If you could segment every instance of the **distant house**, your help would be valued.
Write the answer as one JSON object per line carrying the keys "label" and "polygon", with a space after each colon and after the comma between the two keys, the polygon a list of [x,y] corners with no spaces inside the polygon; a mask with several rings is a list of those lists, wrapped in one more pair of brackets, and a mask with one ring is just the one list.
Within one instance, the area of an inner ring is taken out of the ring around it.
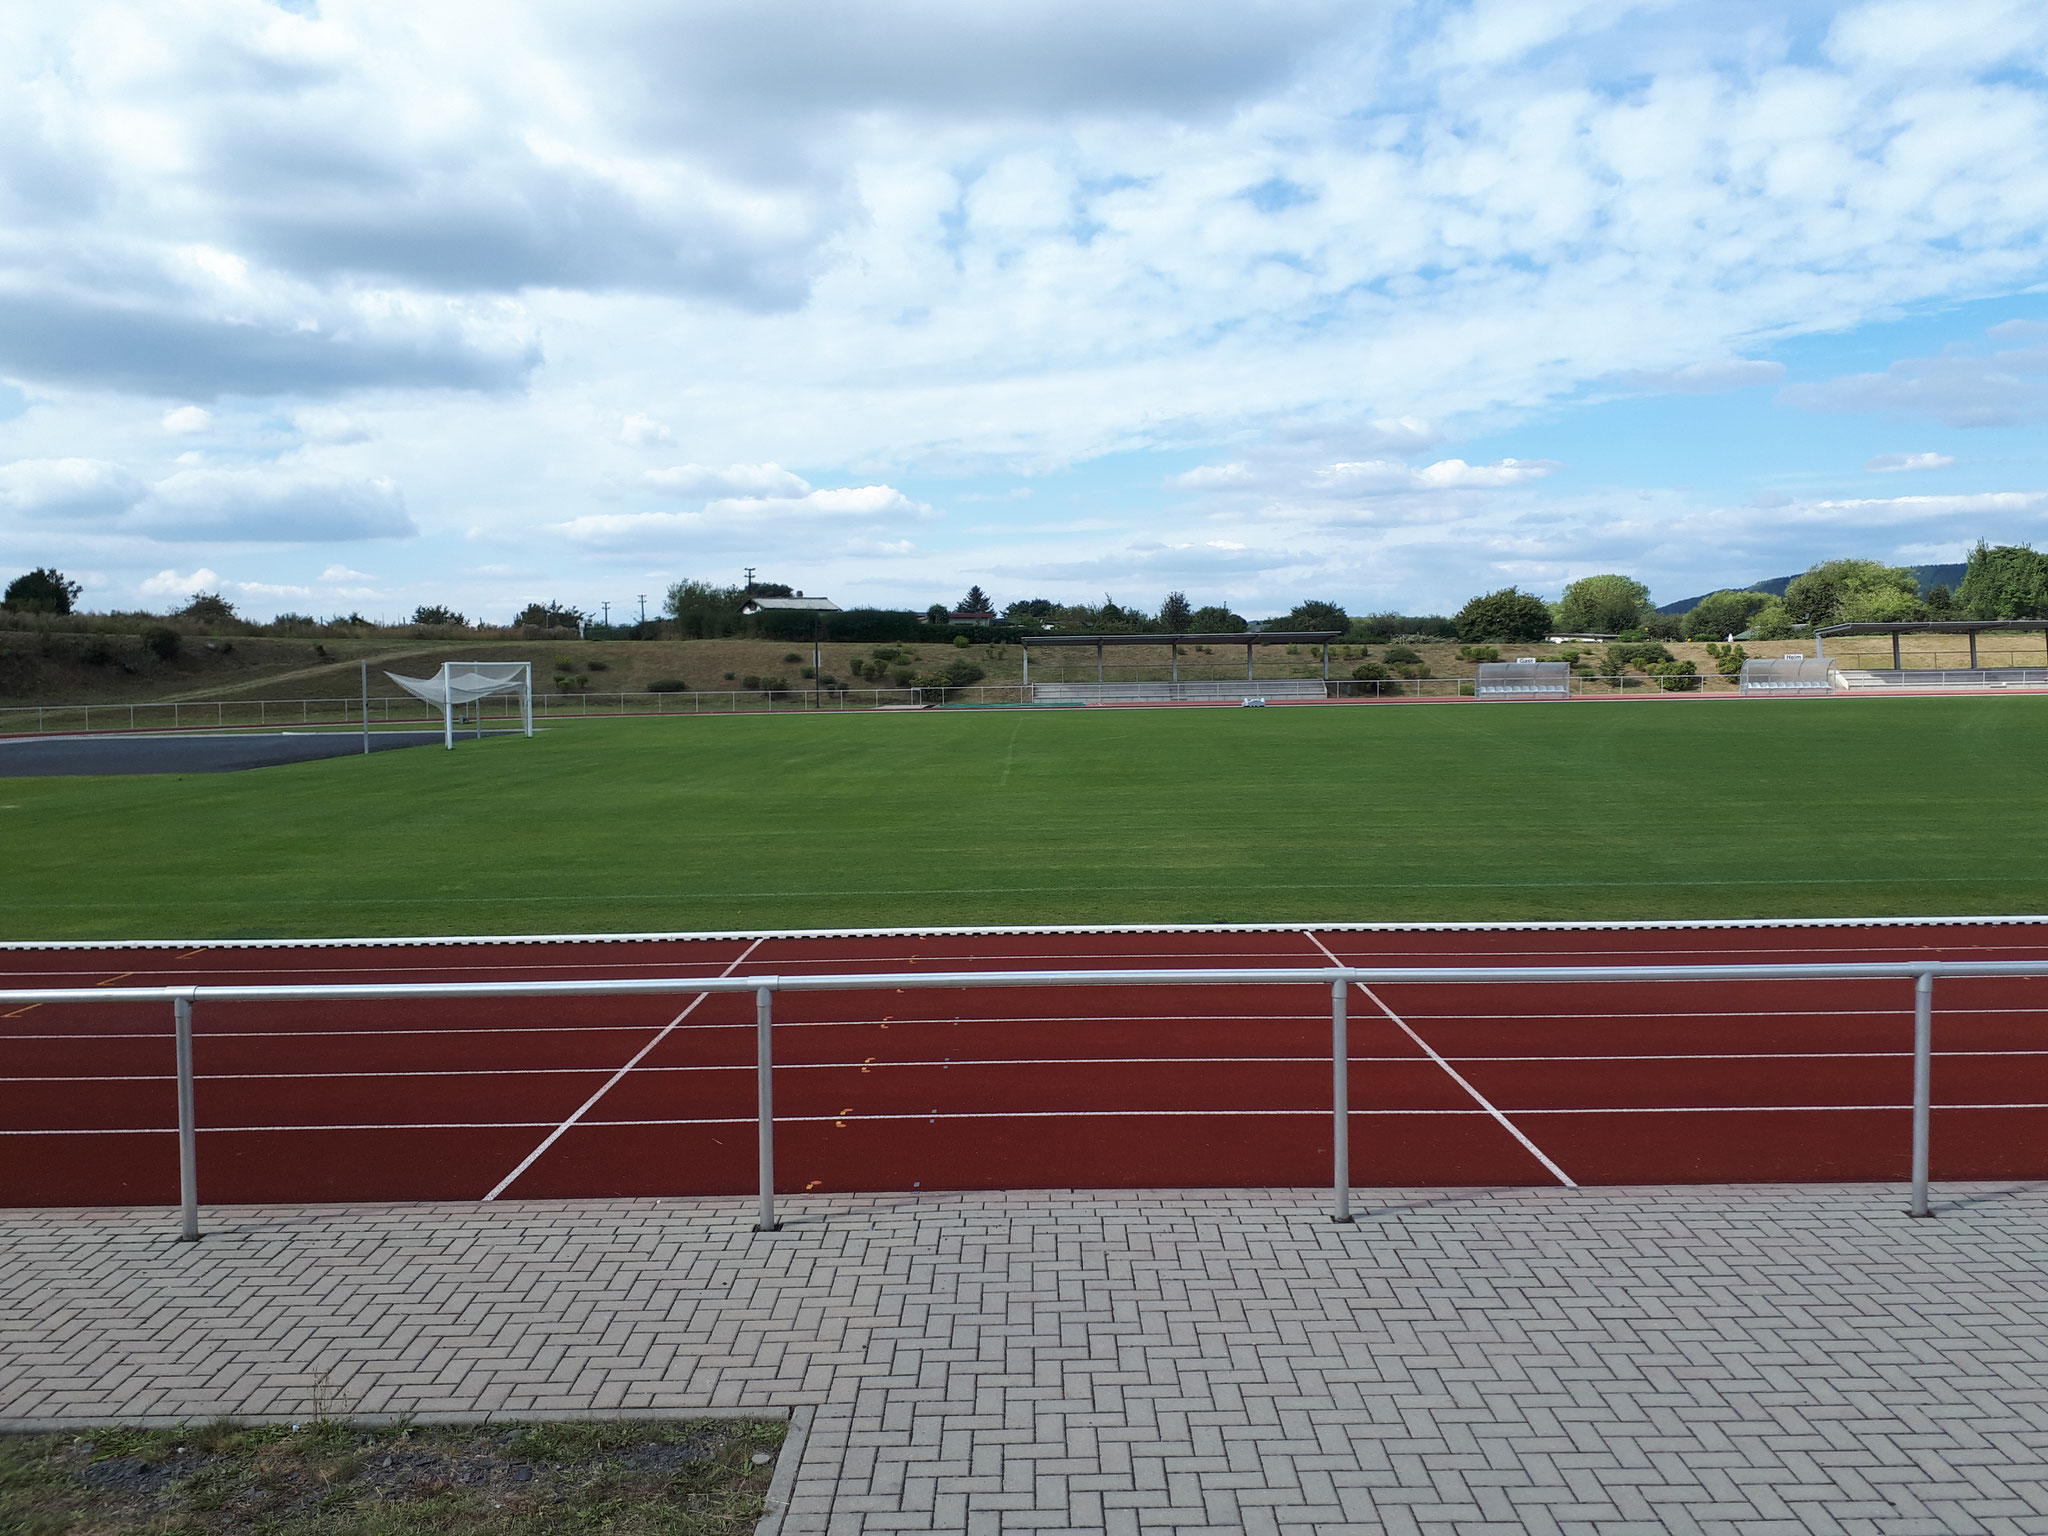
{"label": "distant house", "polygon": [[800,592],[791,597],[749,597],[743,605],[741,612],[746,615],[777,611],[803,611],[819,613],[842,611],[837,604],[826,598],[807,598]]}
{"label": "distant house", "polygon": [[1613,633],[1578,632],[1549,634],[1545,637],[1548,642],[1554,644],[1612,642],[1618,640],[1618,635]]}

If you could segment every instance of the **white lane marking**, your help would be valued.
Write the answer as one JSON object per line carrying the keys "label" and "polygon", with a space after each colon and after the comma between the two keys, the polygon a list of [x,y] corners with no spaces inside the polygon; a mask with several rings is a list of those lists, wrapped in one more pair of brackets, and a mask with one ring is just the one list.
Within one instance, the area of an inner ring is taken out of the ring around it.
{"label": "white lane marking", "polygon": [[[1356,984],[1358,990],[1376,1006],[1489,1115],[1565,1187],[1576,1188],[1577,1183],[1468,1080],[1418,1034],[1375,993],[1364,984]],[[1311,931],[1303,929],[1303,935],[1335,965],[1345,964]]]}
{"label": "white lane marking", "polygon": [[[486,1202],[494,1201],[546,1152],[558,1139],[581,1120],[617,1084],[697,1008],[711,994],[700,993],[575,1111],[555,1128],[510,1172],[481,1199]],[[755,939],[720,975],[730,977],[766,939]]]}

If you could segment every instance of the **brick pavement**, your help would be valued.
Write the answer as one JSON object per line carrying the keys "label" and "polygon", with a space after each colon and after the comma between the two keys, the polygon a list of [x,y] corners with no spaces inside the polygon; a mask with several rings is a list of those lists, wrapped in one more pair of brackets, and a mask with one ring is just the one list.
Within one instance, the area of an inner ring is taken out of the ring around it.
{"label": "brick pavement", "polygon": [[1042,1193],[797,1200],[782,1234],[752,1234],[742,1201],[621,1201],[211,1210],[203,1243],[178,1245],[165,1211],[0,1211],[0,1417],[8,1422],[303,1412],[541,1413],[793,1408],[806,1431],[784,1532],[1035,1531],[2048,1532],[2048,1185],[1947,1187],[1939,1220],[1905,1220],[1898,1191],[1873,1187],[1365,1192],[1356,1227],[1329,1224],[1312,1192]]}

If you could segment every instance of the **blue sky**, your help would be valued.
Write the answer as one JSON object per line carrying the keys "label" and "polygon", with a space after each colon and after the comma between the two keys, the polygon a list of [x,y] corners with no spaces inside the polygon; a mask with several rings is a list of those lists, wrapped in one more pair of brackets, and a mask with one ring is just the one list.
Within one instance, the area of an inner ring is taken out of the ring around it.
{"label": "blue sky", "polygon": [[1442,610],[1509,582],[1549,595],[1575,576],[1620,569],[1668,599],[1846,554],[1916,562],[1958,558],[1974,540],[2038,540],[2048,515],[2048,176],[2048,9],[1998,0],[1886,0],[1842,6],[1559,0],[1349,6],[1313,0],[948,3],[419,3],[109,0],[0,15],[9,86],[0,103],[0,566],[56,565],[84,580],[92,605],[164,607],[216,587],[248,610],[403,616],[426,601],[501,620],[530,599],[624,607],[684,576],[731,581],[745,566],[844,602],[923,605],[964,591],[1155,605],[1172,588],[1262,615],[1314,594],[1360,609]]}

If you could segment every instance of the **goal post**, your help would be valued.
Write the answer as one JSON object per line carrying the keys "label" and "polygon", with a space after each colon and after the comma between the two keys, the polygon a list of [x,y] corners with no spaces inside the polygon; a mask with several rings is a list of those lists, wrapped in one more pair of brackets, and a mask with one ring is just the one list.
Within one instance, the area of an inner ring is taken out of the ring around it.
{"label": "goal post", "polygon": [[[522,733],[529,738],[533,735],[532,689],[532,666],[530,662],[465,662],[446,662],[438,672],[429,678],[414,678],[387,672],[386,676],[409,693],[441,711],[444,717],[444,746],[452,751],[454,743],[453,723],[458,708],[492,696],[514,694],[520,698]],[[483,728],[479,709],[478,734]]]}

